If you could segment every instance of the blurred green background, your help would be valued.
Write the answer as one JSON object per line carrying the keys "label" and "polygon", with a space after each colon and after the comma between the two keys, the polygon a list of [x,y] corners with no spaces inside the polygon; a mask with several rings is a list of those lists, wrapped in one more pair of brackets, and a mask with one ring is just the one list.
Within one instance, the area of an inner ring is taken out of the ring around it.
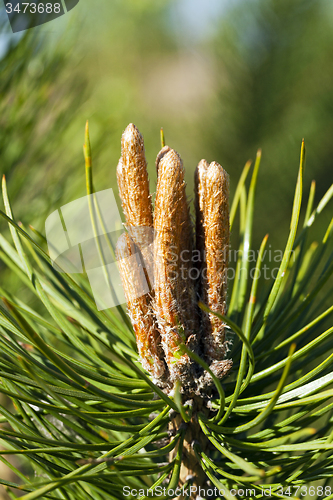
{"label": "blurred green background", "polygon": [[13,36],[0,0],[1,18],[0,54],[0,139],[1,171],[6,174],[16,218],[34,225],[44,233],[45,217],[55,209],[85,193],[82,147],[85,120],[89,118],[94,158],[96,189],[116,188],[116,166],[120,151],[121,133],[129,122],[134,122],[144,135],[152,190],[156,184],[154,160],[159,148],[159,127],[164,126],[167,143],[179,151],[183,158],[187,174],[188,195],[192,197],[194,168],[201,158],[219,161],[230,174],[232,193],[246,159],[254,159],[258,146],[264,151],[257,195],[255,245],[269,231],[272,248],[283,248],[288,229],[298,164],[301,139],[305,137],[308,155],[305,176],[305,190],[309,189],[311,178],[317,181],[316,200],[320,199],[332,180],[333,126],[333,5],[327,0],[241,0],[228,2],[220,0],[200,0],[156,1],[152,0],[102,1],[82,0],[70,13],[45,25]]}

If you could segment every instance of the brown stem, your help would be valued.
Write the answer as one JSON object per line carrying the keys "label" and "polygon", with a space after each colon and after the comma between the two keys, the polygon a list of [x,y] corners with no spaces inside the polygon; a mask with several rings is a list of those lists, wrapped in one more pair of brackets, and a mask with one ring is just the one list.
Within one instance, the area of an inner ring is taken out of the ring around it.
{"label": "brown stem", "polygon": [[[192,485],[197,487],[197,490],[204,487],[207,479],[193,448],[193,442],[198,442],[202,450],[205,452],[208,446],[208,441],[201,429],[196,416],[198,409],[198,405],[193,411],[191,420],[185,424],[180,414],[177,414],[174,419],[170,422],[169,427],[173,434],[177,432],[181,425],[186,425],[186,430],[183,444],[182,461],[178,486],[181,487],[190,479]],[[169,454],[169,461],[171,462],[174,458],[177,452],[178,446]],[[190,497],[186,497],[187,499],[194,500],[196,495]],[[179,497],[180,500],[183,497]]]}

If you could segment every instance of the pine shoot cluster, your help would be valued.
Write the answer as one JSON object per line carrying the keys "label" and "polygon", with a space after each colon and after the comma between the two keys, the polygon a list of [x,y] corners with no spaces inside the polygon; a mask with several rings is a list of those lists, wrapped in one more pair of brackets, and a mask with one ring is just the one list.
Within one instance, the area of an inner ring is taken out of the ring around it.
{"label": "pine shoot cluster", "polygon": [[[176,151],[165,145],[157,155],[156,164],[158,178],[154,213],[152,207],[143,138],[137,128],[131,123],[122,134],[121,156],[117,169],[117,178],[127,230],[118,240],[116,252],[128,309],[136,337],[141,363],[157,384],[167,392],[171,392],[176,382],[180,384],[182,392],[187,395],[202,394],[213,382],[208,372],[192,359],[191,352],[196,354],[208,364],[212,372],[220,378],[228,373],[232,365],[231,360],[226,359],[227,347],[225,324],[213,314],[202,311],[198,305],[201,300],[211,311],[225,315],[227,311],[226,301],[227,291],[227,270],[229,254],[229,176],[218,163],[201,160],[196,169],[195,176],[196,233],[193,228],[186,192],[185,175],[182,159]],[[149,293],[143,293],[145,279],[149,284]]]}

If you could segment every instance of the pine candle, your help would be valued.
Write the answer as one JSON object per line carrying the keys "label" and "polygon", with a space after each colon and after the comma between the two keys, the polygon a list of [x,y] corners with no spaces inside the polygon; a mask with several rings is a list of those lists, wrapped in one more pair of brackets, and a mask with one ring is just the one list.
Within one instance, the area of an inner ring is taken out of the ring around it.
{"label": "pine candle", "polygon": [[[138,349],[142,365],[152,376],[155,382],[168,393],[172,393],[176,382],[180,385],[180,390],[187,397],[203,394],[213,383],[209,373],[190,358],[191,351],[200,357],[208,364],[211,371],[221,379],[231,370],[232,361],[226,359],[227,343],[225,336],[225,324],[213,314],[201,311],[198,305],[199,299],[214,312],[226,315],[228,250],[229,246],[229,176],[217,162],[210,163],[202,159],[195,172],[196,208],[196,241],[185,190],[183,163],[178,153],[165,145],[157,156],[156,165],[158,175],[154,215],[153,215],[143,138],[137,128],[131,123],[123,133],[121,155],[117,169],[117,180],[128,232],[119,239],[117,246],[117,255],[129,312],[136,336]],[[149,293],[141,294],[143,276],[148,278],[151,287]],[[138,267],[130,266],[126,259],[135,255],[139,258]],[[184,353],[183,345],[188,349]]]}

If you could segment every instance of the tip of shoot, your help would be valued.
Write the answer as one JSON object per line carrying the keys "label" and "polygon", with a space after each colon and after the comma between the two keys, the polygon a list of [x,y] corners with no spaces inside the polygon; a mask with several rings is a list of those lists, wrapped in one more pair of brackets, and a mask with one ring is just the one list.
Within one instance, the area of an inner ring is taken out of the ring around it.
{"label": "tip of shoot", "polygon": [[295,351],[297,346],[296,347],[296,343],[292,343],[290,347],[289,354],[290,357]]}
{"label": "tip of shoot", "polygon": [[301,146],[300,161],[300,170],[302,170],[304,169],[305,159],[305,152],[306,152],[304,139],[303,137]]}
{"label": "tip of shoot", "polygon": [[90,138],[89,131],[89,123],[87,119],[86,123],[85,132],[85,136],[84,149],[84,153],[87,158],[90,158],[91,156]]}
{"label": "tip of shoot", "polygon": [[161,148],[163,149],[165,146],[165,139],[163,127],[161,127],[160,132]]}

